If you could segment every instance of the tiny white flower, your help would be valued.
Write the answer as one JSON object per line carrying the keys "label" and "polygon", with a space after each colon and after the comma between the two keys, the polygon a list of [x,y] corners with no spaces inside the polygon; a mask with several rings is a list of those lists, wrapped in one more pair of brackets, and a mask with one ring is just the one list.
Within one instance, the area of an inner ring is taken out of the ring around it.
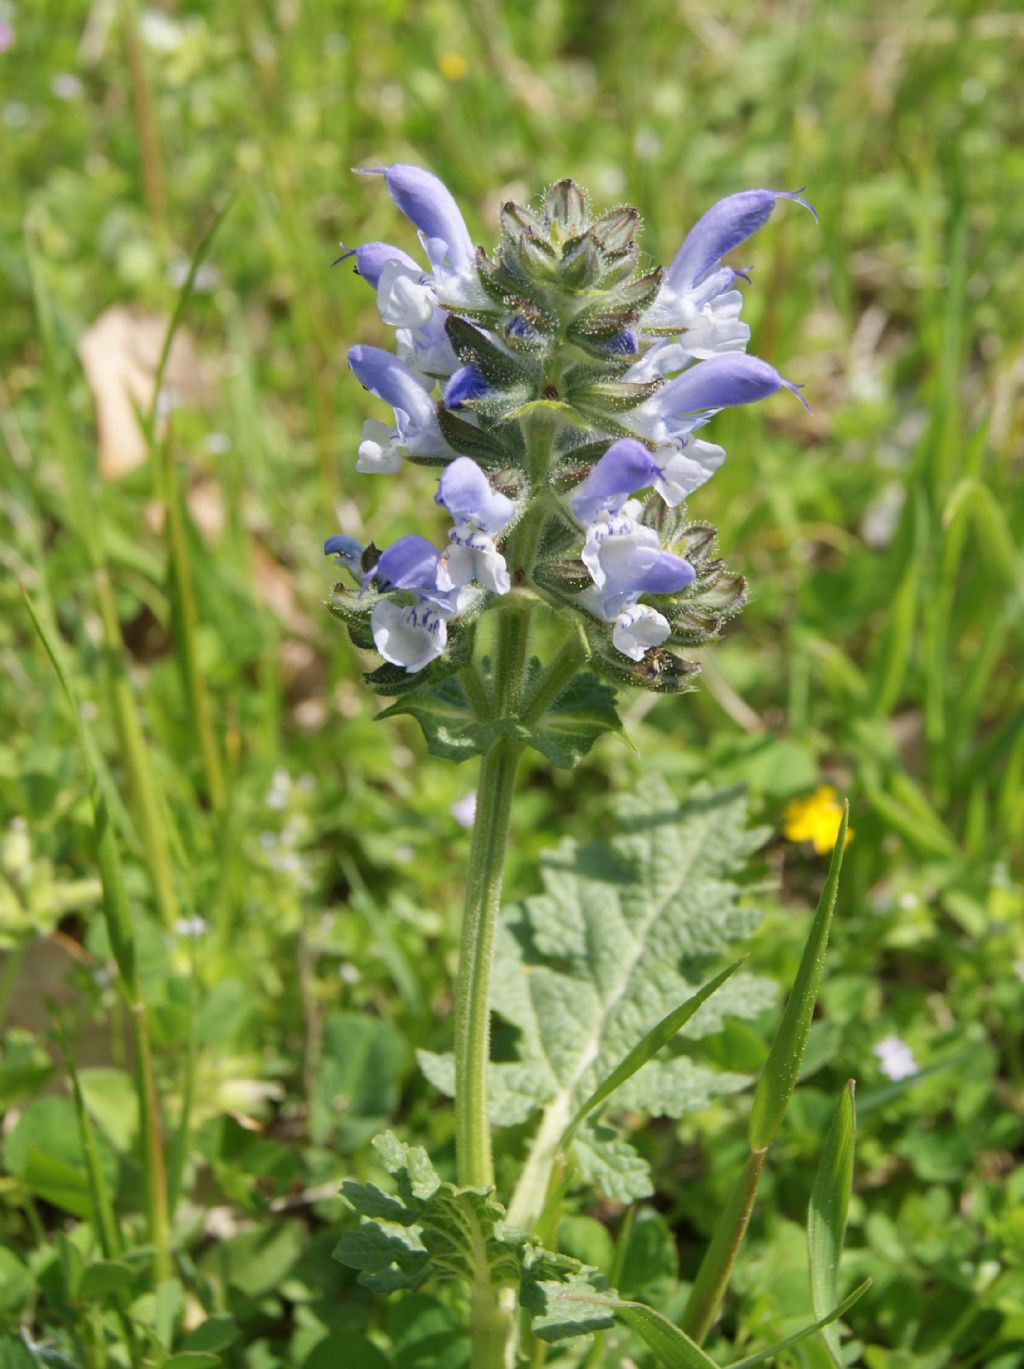
{"label": "tiny white flower", "polygon": [[899,1081],[914,1075],[919,1072],[919,1067],[909,1045],[896,1035],[887,1035],[873,1047],[873,1053],[879,1061],[879,1068],[886,1077],[894,1081]]}
{"label": "tiny white flower", "polygon": [[455,820],[461,827],[468,829],[472,827],[475,820],[477,801],[476,791],[471,791],[452,805],[450,811]]}
{"label": "tiny white flower", "polygon": [[184,937],[197,938],[208,932],[208,922],[200,916],[195,915],[190,917],[178,919],[175,924],[175,930],[178,935]]}

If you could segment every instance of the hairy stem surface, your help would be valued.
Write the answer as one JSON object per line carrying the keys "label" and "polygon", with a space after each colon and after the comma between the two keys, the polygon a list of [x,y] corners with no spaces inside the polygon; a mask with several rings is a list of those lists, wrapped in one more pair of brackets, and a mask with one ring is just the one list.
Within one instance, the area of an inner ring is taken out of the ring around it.
{"label": "hairy stem surface", "polygon": [[468,874],[456,990],[455,1043],[456,1094],[455,1099],[457,1171],[461,1185],[491,1187],[494,1183],[488,1110],[487,1076],[490,1048],[490,983],[495,933],[501,898],[503,873],[516,771],[523,746],[508,741],[500,743],[482,757]]}

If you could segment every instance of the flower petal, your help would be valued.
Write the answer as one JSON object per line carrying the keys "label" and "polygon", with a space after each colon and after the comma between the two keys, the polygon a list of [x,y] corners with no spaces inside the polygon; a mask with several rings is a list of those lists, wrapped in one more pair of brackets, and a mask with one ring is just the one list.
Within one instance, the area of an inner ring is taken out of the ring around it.
{"label": "flower petal", "polygon": [[618,499],[631,494],[653,483],[661,474],[660,468],[646,447],[636,439],[624,438],[615,442],[606,450],[572,498],[572,509],[578,519],[589,524],[603,509],[611,510]]}
{"label": "flower petal", "polygon": [[613,629],[613,644],[618,651],[635,661],[640,661],[648,650],[663,643],[671,635],[671,628],[665,617],[649,605],[635,604],[626,607],[617,617]]}
{"label": "flower petal", "polygon": [[444,388],[443,401],[448,409],[457,409],[462,407],[466,400],[478,398],[487,393],[489,387],[485,378],[475,365],[467,364],[456,370]]}
{"label": "flower petal", "polygon": [[327,538],[324,543],[324,556],[334,555],[341,564],[352,568],[359,567],[364,547],[357,539],[341,534],[336,534]]}
{"label": "flower petal", "polygon": [[430,590],[435,587],[438,561],[441,553],[425,538],[414,533],[399,539],[383,552],[376,564],[366,577],[366,583],[374,577],[384,589]]}
{"label": "flower petal", "polygon": [[757,402],[784,388],[796,394],[796,387],[780,375],[771,365],[756,357],[735,353],[727,353],[711,357],[666,384],[649,403],[663,414],[675,416],[707,410],[714,410]]}
{"label": "flower petal", "polygon": [[461,213],[450,191],[437,177],[422,168],[407,164],[395,164],[383,170],[388,191],[399,208],[415,225],[428,241],[432,239],[443,244],[448,261],[453,268],[472,264],[475,254],[472,240]]}
{"label": "flower petal", "polygon": [[492,489],[487,477],[475,461],[468,457],[459,457],[447,466],[440,477],[435,502],[447,510],[457,524],[470,523],[492,536],[501,531],[511,519],[515,507],[513,501]]}
{"label": "flower petal", "polygon": [[376,603],[371,613],[371,628],[377,650],[386,661],[403,668],[410,673],[418,671],[442,654],[447,643],[447,626],[445,618],[433,605],[423,604],[404,607],[386,600]]}
{"label": "flower petal", "polygon": [[409,254],[399,247],[381,241],[371,241],[348,251],[338,260],[343,260],[350,256],[355,256],[355,272],[373,287],[377,287],[384,265],[393,260],[420,273],[423,269]]}
{"label": "flower petal", "polygon": [[731,195],[717,202],[699,219],[687,236],[667,269],[666,280],[674,289],[687,289],[697,284],[714,268],[724,255],[751,236],[768,221],[779,198],[796,200],[818,218],[813,208],[795,192],[783,192],[766,189],[752,189]]}
{"label": "flower petal", "polygon": [[358,344],[348,350],[348,361],[351,369],[364,388],[396,409],[403,409],[417,424],[427,424],[433,417],[433,404],[425,391],[430,382],[425,381],[395,355],[381,348]]}

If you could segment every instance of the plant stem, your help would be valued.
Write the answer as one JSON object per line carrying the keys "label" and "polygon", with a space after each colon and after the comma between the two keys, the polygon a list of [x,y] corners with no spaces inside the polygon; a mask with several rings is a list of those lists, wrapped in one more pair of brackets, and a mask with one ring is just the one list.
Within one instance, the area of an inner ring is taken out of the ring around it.
{"label": "plant stem", "polygon": [[765,1159],[766,1150],[752,1150],[721,1214],[712,1239],[699,1268],[681,1324],[682,1330],[699,1344],[703,1342],[717,1315],[747,1229]]}
{"label": "plant stem", "polygon": [[456,1092],[455,1101],[457,1170],[462,1185],[492,1188],[493,1184],[487,1081],[490,1046],[490,983],[496,925],[501,899],[503,870],[517,765],[523,748],[518,742],[501,742],[482,757],[477,794],[477,815],[474,825],[468,872],[456,994],[455,1049]]}
{"label": "plant stem", "polygon": [[523,723],[531,723],[537,720],[558,697],[574,677],[587,654],[580,633],[574,629],[533,685],[524,700],[522,717]]}
{"label": "plant stem", "polygon": [[149,1236],[154,1248],[154,1281],[158,1284],[171,1277],[173,1272],[166,1178],[154,1068],[144,1001],[139,997],[128,1004],[136,1074],[143,1170],[144,1197]]}
{"label": "plant stem", "polygon": [[168,558],[173,601],[176,612],[176,643],[185,690],[189,701],[189,713],[194,726],[204,774],[206,794],[217,817],[223,819],[227,809],[227,792],[219,742],[215,732],[204,676],[198,653],[199,619],[191,570],[187,528],[171,441],[169,435],[164,438],[160,455],[163,471],[163,490],[166,507]]}

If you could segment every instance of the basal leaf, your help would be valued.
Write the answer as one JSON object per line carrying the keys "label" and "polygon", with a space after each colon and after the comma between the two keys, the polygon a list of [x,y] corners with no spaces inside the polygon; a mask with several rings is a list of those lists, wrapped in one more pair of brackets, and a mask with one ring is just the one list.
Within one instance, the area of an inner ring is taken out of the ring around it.
{"label": "basal leaf", "polygon": [[[544,1110],[520,1192],[542,1190],[564,1132],[576,1112],[649,1033],[694,995],[731,942],[752,932],[760,915],[742,902],[735,874],[763,839],[763,833],[746,828],[746,805],[741,791],[697,791],[680,804],[665,785],[651,779],[642,794],[619,802],[617,832],[608,842],[565,843],[541,858],[542,893],[507,910],[498,934],[492,993],[493,1010],[518,1030],[518,1060],[494,1066],[495,1118],[521,1122],[537,1104]],[[747,1078],[662,1050],[622,1082],[609,1102],[611,1107],[676,1117],[706,1107],[711,1099],[744,1086]],[[584,1178],[624,1203],[652,1192],[647,1165],[606,1115],[597,1127],[588,1120],[573,1138],[574,1157]],[[719,1030],[726,1014],[753,1018],[772,1002],[772,985],[742,971],[732,976],[685,1024],[691,1039]],[[447,1068],[431,1072],[433,1081],[450,1093],[453,1074]],[[513,1219],[525,1227],[537,1214],[513,1202]]]}
{"label": "basal leaf", "polygon": [[362,1220],[358,1229],[344,1233],[333,1255],[338,1261],[359,1271],[359,1282],[379,1292],[417,1289],[429,1279],[474,1284],[483,1267],[492,1288],[514,1287],[523,1303],[540,1298],[535,1286],[571,1280],[578,1286],[596,1291],[598,1275],[579,1261],[545,1250],[537,1240],[508,1226],[504,1207],[486,1190],[457,1187],[440,1179],[422,1148],[406,1146],[389,1132],[375,1139],[374,1146],[394,1180],[396,1191],[389,1194],[376,1185],[346,1181],[341,1191]]}
{"label": "basal leaf", "polygon": [[[812,1304],[816,1317],[825,1317],[838,1303],[839,1263],[843,1245],[853,1174],[856,1123],[854,1097],[854,1081],[850,1079],[843,1091],[818,1166],[809,1204],[807,1228]],[[842,1366],[837,1322],[832,1321],[825,1326],[822,1337],[836,1365]]]}

